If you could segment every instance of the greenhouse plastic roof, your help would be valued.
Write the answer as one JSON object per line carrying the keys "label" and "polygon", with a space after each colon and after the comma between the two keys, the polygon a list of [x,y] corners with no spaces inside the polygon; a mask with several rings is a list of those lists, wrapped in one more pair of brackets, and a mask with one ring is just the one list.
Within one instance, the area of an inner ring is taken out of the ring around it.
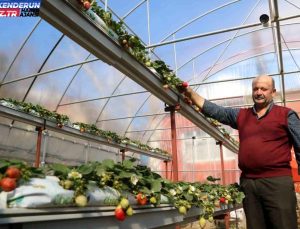
{"label": "greenhouse plastic roof", "polygon": [[[113,17],[116,21],[123,20],[129,32],[137,35],[151,51],[150,58],[164,60],[182,81],[187,81],[204,97],[221,105],[233,107],[242,107],[251,105],[251,81],[253,77],[263,74],[269,74],[274,77],[278,93],[274,102],[293,108],[300,114],[299,98],[300,80],[299,70],[300,61],[300,4],[298,0],[237,0],[233,1],[211,0],[193,1],[175,0],[134,0],[123,3],[117,0],[97,1],[98,5],[113,13]],[[0,34],[0,97],[6,97],[41,105],[52,111],[68,115],[72,121],[94,124],[101,129],[114,131],[121,135],[158,147],[169,150],[171,143],[169,113],[164,111],[165,103],[118,70],[94,56],[40,17],[21,18],[1,18],[0,23],[2,30]],[[177,119],[178,139],[205,138],[210,137],[178,114]],[[269,15],[270,21],[264,25],[260,21],[260,16],[264,14]],[[237,134],[230,129],[231,134]]]}

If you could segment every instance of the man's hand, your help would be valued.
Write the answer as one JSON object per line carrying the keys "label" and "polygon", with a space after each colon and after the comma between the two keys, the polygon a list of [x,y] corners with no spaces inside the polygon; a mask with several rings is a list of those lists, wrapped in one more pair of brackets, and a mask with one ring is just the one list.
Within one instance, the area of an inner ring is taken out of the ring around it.
{"label": "man's hand", "polygon": [[195,105],[199,108],[202,109],[204,104],[205,99],[194,91],[191,87],[186,87],[183,93],[187,100],[191,100],[193,102],[191,103]]}

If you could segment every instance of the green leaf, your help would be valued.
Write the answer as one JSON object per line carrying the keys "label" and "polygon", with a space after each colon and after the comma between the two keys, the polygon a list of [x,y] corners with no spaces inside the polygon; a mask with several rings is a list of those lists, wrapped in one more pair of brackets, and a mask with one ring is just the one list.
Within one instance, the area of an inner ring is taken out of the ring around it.
{"label": "green leaf", "polygon": [[78,167],[77,171],[83,175],[87,175],[92,173],[94,169],[93,166],[89,165],[80,165],[82,166]]}
{"label": "green leaf", "polygon": [[22,165],[25,163],[21,161],[16,159],[10,159],[9,161],[11,165]]}
{"label": "green leaf", "polygon": [[183,194],[186,200],[191,201],[193,200],[193,196],[187,193],[185,193]]}
{"label": "green leaf", "polygon": [[162,187],[161,182],[162,181],[156,180],[152,180],[151,183],[151,190],[154,192],[160,192]]}
{"label": "green leaf", "polygon": [[245,196],[243,192],[239,192],[237,197],[236,200],[236,201],[238,204],[242,203],[243,199]]}
{"label": "green leaf", "polygon": [[107,171],[105,169],[102,165],[98,165],[96,168],[96,172],[97,176],[100,176]]}
{"label": "green leaf", "polygon": [[141,192],[145,194],[151,194],[151,192],[148,188],[144,186],[144,187],[141,188],[140,191]]}
{"label": "green leaf", "polygon": [[63,175],[67,175],[70,171],[70,170],[66,165],[58,164],[54,164],[50,165],[50,167],[53,171],[54,170],[55,175],[59,175],[59,174]]}
{"label": "green leaf", "polygon": [[0,161],[0,171],[2,171],[2,169],[4,174],[4,170],[10,165],[10,163],[6,161]]}
{"label": "green leaf", "polygon": [[121,171],[119,175],[119,176],[121,179],[124,178],[130,178],[132,175],[132,173],[124,171]]}
{"label": "green leaf", "polygon": [[121,191],[122,190],[130,191],[130,189],[129,185],[128,185],[124,183],[120,184],[122,185],[121,187]]}
{"label": "green leaf", "polygon": [[132,161],[128,160],[124,160],[123,162],[123,166],[128,169],[129,169],[133,168],[134,164]]}
{"label": "green leaf", "polygon": [[110,159],[107,159],[102,161],[102,165],[106,168],[111,169],[113,169],[115,165],[115,162],[114,161]]}
{"label": "green leaf", "polygon": [[40,178],[44,178],[45,176],[45,172],[43,168],[29,167],[31,168],[27,168],[31,171],[32,175],[30,176]]}

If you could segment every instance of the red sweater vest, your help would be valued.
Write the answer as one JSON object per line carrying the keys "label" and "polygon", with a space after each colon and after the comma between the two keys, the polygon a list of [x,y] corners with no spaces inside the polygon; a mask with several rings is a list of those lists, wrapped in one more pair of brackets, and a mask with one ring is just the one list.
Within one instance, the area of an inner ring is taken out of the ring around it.
{"label": "red sweater vest", "polygon": [[256,115],[251,108],[245,109],[241,109],[238,115],[237,122],[239,133],[240,142],[239,155],[239,167],[242,171],[242,177],[251,178],[260,178],[282,176],[291,176],[290,159],[291,161],[291,149],[292,145],[289,139],[287,117],[290,109],[274,105],[273,106],[269,113],[261,119],[257,119]]}

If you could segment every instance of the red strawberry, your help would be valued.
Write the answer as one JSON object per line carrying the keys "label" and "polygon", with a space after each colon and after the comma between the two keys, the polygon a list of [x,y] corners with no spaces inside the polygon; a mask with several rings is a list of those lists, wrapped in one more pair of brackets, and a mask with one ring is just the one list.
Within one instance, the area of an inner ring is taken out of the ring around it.
{"label": "red strawberry", "polygon": [[21,173],[19,169],[16,167],[11,166],[7,168],[5,173],[7,177],[12,178],[19,179],[21,177]]}
{"label": "red strawberry", "polygon": [[122,208],[121,206],[117,206],[117,208],[115,210],[115,218],[121,221],[125,220],[126,216],[126,214]]}
{"label": "red strawberry", "polygon": [[146,205],[147,204],[147,200],[146,196],[141,193],[138,193],[136,196],[137,201],[139,205]]}
{"label": "red strawberry", "polygon": [[6,177],[2,179],[1,182],[1,186],[2,190],[8,192],[14,190],[16,187],[17,186],[16,183],[15,179],[7,177]]}
{"label": "red strawberry", "polygon": [[225,197],[220,197],[219,201],[221,202],[219,203],[225,203],[226,199]]}
{"label": "red strawberry", "polygon": [[182,87],[187,88],[189,86],[188,82],[182,82]]}
{"label": "red strawberry", "polygon": [[84,1],[83,5],[86,10],[88,10],[91,6],[90,2],[88,1]]}
{"label": "red strawberry", "polygon": [[57,123],[57,127],[62,128],[63,126],[63,124],[61,123]]}

